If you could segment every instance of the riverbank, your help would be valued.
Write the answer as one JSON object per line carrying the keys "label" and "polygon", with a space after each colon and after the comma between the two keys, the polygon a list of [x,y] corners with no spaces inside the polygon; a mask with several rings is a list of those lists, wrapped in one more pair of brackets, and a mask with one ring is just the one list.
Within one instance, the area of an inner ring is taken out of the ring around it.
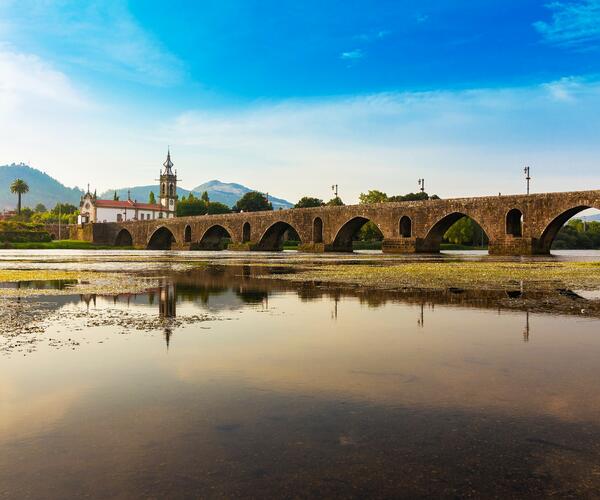
{"label": "riverbank", "polygon": [[59,249],[74,250],[110,250],[115,249],[126,250],[134,248],[132,247],[121,247],[96,245],[86,241],[76,240],[52,240],[54,241],[42,242],[7,242],[0,244],[0,248],[5,249],[20,249],[29,250],[50,249],[55,250]]}

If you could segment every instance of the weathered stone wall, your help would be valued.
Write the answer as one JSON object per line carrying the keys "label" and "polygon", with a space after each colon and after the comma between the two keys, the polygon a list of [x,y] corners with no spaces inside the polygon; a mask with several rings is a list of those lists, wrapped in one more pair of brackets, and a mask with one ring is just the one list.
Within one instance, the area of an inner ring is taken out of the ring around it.
{"label": "weathered stone wall", "polygon": [[[280,250],[284,232],[292,226],[301,238],[301,250],[318,252],[329,251],[350,251],[353,234],[367,221],[375,223],[384,236],[383,251],[393,253],[436,252],[447,229],[465,214],[481,224],[489,239],[490,254],[523,255],[549,252],[552,240],[562,225],[580,210],[590,207],[600,208],[600,191],[579,192],[486,197],[313,208],[262,212],[226,214],[87,225],[72,232],[72,236],[99,244],[111,245],[130,240],[137,248],[171,248],[175,249],[218,248],[219,239],[229,235],[231,242],[229,249],[248,250]],[[515,214],[512,226],[506,222],[509,214]],[[401,226],[403,216],[408,223]]]}

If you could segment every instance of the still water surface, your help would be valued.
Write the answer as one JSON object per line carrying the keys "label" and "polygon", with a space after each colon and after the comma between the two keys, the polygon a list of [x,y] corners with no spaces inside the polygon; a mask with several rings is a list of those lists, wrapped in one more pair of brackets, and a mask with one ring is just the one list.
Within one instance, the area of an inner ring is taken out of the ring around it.
{"label": "still water surface", "polygon": [[165,273],[160,287],[145,294],[114,297],[86,296],[46,297],[42,331],[24,336],[29,342],[5,341],[0,357],[0,498],[136,497],[399,496],[517,497],[535,495],[600,496],[600,321],[574,317],[499,311],[493,303],[447,300],[443,297],[403,297],[384,292],[356,295],[350,291],[326,290],[258,279],[254,267],[211,267],[203,270]]}

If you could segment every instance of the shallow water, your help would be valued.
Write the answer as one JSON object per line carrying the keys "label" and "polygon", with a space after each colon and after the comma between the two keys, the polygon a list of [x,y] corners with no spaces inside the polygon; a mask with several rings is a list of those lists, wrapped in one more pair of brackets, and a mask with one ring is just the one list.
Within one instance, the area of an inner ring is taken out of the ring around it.
{"label": "shallow water", "polygon": [[0,498],[134,497],[397,496],[467,496],[600,495],[600,324],[598,320],[497,310],[495,296],[344,291],[256,278],[265,268],[212,266],[203,270],[164,273],[160,287],[142,295],[45,297],[11,302],[11,307],[38,304],[31,328],[2,341],[0,354]]}

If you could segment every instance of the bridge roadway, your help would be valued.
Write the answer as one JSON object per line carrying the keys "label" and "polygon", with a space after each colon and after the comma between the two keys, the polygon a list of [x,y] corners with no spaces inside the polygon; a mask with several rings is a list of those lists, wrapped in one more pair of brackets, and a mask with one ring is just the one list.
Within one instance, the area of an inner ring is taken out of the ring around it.
{"label": "bridge roadway", "polygon": [[588,191],[448,199],[331,207],[322,207],[261,212],[224,214],[110,223],[97,223],[71,227],[71,237],[100,244],[152,249],[221,249],[225,238],[231,241],[229,250],[281,251],[284,233],[292,227],[301,239],[300,250],[314,252],[351,252],[353,238],[365,222],[370,221],[376,224],[384,236],[382,251],[389,253],[438,252],[443,235],[452,224],[465,215],[479,223],[489,237],[489,253],[497,255],[528,255],[549,253],[552,242],[560,229],[570,218],[586,208],[600,208],[600,190]]}

